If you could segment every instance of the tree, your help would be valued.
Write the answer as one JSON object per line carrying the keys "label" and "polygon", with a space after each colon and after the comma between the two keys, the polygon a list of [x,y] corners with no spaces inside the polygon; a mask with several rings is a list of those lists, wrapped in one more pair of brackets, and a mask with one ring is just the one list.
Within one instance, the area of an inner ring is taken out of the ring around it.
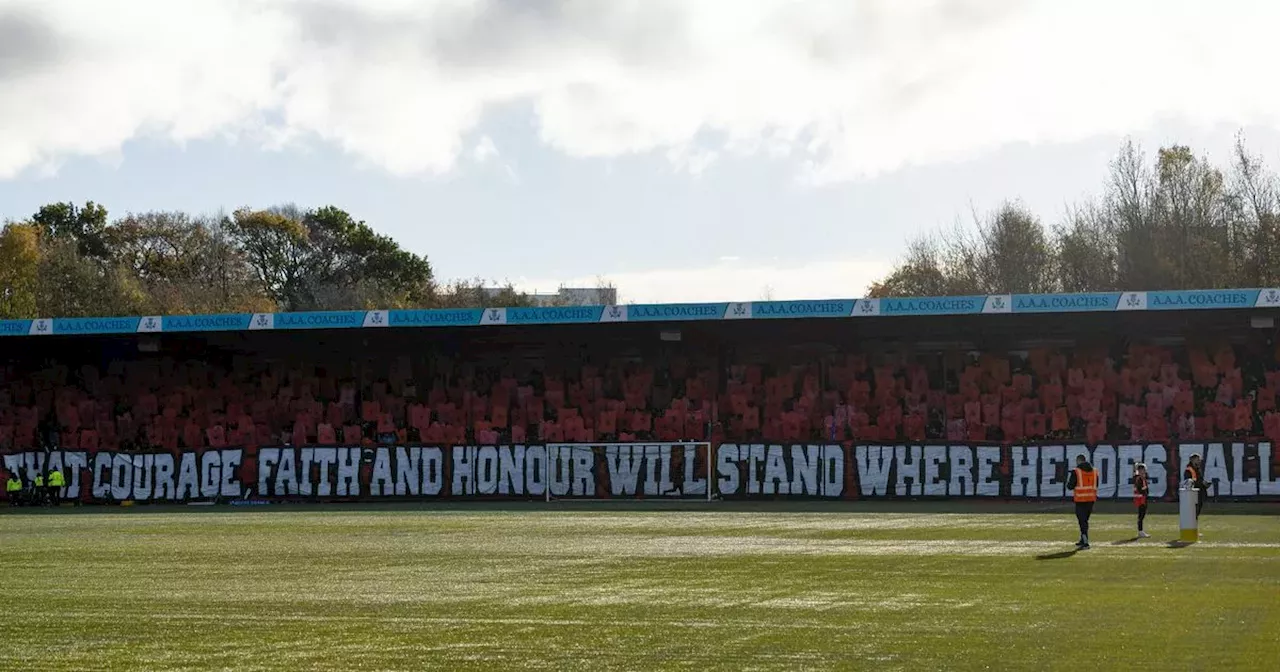
{"label": "tree", "polygon": [[1007,203],[985,222],[979,224],[977,238],[970,254],[964,257],[966,262],[974,264],[968,273],[977,280],[976,284],[981,293],[992,294],[1019,293],[1042,293],[1054,290],[1054,265],[1053,250],[1043,227],[1037,218],[1023,207]]}
{"label": "tree", "polygon": [[164,314],[243,312],[259,312],[273,309],[273,304],[260,293],[248,266],[227,232],[224,218],[194,218],[182,212],[153,212],[128,215],[110,227],[105,236],[116,264],[130,271],[140,283],[149,297],[152,312]]}
{"label": "tree", "polygon": [[912,242],[905,257],[887,277],[868,288],[869,297],[933,294],[1070,292],[1276,286],[1280,281],[1280,181],[1238,141],[1233,164],[1226,171],[1195,155],[1189,147],[1176,145],[1160,149],[1150,164],[1138,146],[1126,142],[1111,163],[1108,178],[1101,195],[1069,210],[1065,219],[1048,233],[1036,218],[1020,206],[1006,204],[971,228],[946,237],[930,236]]}
{"label": "tree", "polygon": [[258,279],[264,294],[285,310],[360,309],[374,306],[394,308],[430,305],[434,288],[431,268],[426,258],[404,250],[391,238],[377,234],[364,222],[354,220],[348,213],[332,206],[300,213],[291,208],[259,211],[244,209],[236,211],[229,222],[228,231]]}
{"label": "tree", "polygon": [[38,227],[43,238],[50,240],[73,241],[80,255],[91,258],[105,260],[110,256],[107,243],[104,239],[108,214],[106,208],[89,200],[82,209],[70,202],[45,205],[31,217],[31,223]]}
{"label": "tree", "polygon": [[40,261],[39,230],[31,224],[9,223],[0,232],[0,318],[8,319],[33,317],[37,312],[37,294],[38,266]]}
{"label": "tree", "polygon": [[80,254],[77,244],[69,240],[42,241],[40,260],[36,272],[36,305],[39,313],[46,316],[77,317],[136,315],[147,313],[148,299],[140,283],[125,268],[102,264]]}

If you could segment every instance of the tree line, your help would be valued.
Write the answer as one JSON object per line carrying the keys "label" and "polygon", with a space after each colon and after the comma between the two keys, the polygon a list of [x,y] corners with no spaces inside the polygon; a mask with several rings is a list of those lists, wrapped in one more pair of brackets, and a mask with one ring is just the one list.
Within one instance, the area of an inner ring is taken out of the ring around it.
{"label": "tree line", "polygon": [[1096,196],[1069,209],[1062,221],[1049,228],[1022,204],[1010,201],[990,213],[974,216],[974,225],[914,239],[892,272],[868,288],[869,297],[1029,293],[1203,289],[1280,286],[1280,180],[1238,137],[1229,166],[1217,167],[1185,146],[1164,147],[1151,158],[1132,142],[1125,143],[1113,161],[1103,190]]}
{"label": "tree line", "polygon": [[7,221],[0,232],[0,318],[12,318],[370,309],[375,308],[441,308],[530,305],[530,298],[509,285],[493,291],[478,280],[438,283],[427,258],[406,250],[341,209],[329,206],[306,210],[289,205],[262,210],[240,209],[229,215],[197,216],[182,212],[146,212],[112,220],[104,206],[89,201],[82,206],[71,203],[47,204],[25,220]]}

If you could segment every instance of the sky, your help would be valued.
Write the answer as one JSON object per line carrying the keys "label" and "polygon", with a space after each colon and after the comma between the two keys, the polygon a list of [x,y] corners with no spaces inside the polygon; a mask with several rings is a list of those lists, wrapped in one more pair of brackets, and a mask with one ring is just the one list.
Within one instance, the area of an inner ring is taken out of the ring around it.
{"label": "sky", "polygon": [[612,281],[624,301],[661,302],[856,297],[890,269],[912,237],[955,225],[1012,198],[1022,201],[1052,226],[1070,206],[1100,191],[1109,161],[1127,137],[1150,149],[1177,142],[1224,161],[1238,132],[1274,167],[1280,159],[1280,89],[1274,83],[1274,27],[1280,24],[1280,2],[1261,1],[767,0],[120,0],[0,0],[0,220],[25,218],[46,202],[94,200],[118,215],[159,209],[208,213],[244,207],[337,205],[431,260],[439,278],[481,278],[535,292]]}

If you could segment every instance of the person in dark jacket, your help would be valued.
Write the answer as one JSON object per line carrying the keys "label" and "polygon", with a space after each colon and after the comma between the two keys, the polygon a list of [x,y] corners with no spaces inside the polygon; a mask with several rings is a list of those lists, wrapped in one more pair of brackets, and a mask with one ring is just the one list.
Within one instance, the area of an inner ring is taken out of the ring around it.
{"label": "person in dark jacket", "polygon": [[1147,500],[1149,493],[1149,484],[1146,465],[1138,462],[1135,466],[1133,478],[1134,501],[1137,507],[1138,515],[1137,525],[1139,538],[1146,538],[1150,536],[1144,529],[1144,522],[1147,511]]}
{"label": "person in dark jacket", "polygon": [[1183,476],[1184,481],[1188,480],[1192,481],[1193,486],[1198,492],[1195,513],[1197,521],[1207,497],[1208,484],[1204,479],[1203,457],[1199,454],[1191,454],[1188,465],[1184,471]]}
{"label": "person in dark jacket", "polygon": [[1089,519],[1097,498],[1098,474],[1093,468],[1084,455],[1077,455],[1076,468],[1069,473],[1066,488],[1073,491],[1073,499],[1075,503],[1075,510],[1080,532],[1080,539],[1076,546],[1082,550],[1090,548],[1089,537]]}

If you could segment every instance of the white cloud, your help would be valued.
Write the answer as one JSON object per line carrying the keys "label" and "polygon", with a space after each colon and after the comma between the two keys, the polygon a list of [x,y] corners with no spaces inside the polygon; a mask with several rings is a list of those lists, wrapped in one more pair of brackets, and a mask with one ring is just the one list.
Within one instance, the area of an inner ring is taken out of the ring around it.
{"label": "white cloud", "polygon": [[494,142],[488,135],[483,135],[472,151],[472,158],[477,163],[484,163],[500,154]]}
{"label": "white cloud", "polygon": [[1160,117],[1178,117],[1197,124],[1280,126],[1280,88],[1258,85],[1272,79],[1274,26],[1280,25],[1280,4],[1270,1],[1062,0],[652,0],[604,3],[597,0],[439,0],[424,3],[405,0],[130,0],[0,0],[0,179],[75,155],[108,155],[132,138],[147,136],[186,140],[225,134],[271,145],[320,139],[398,175],[451,171],[470,145],[486,112],[515,102],[531,106],[542,142],[571,156],[607,157],[657,150],[687,172],[698,173],[726,154],[756,153],[801,160],[805,179],[818,183],[855,178],[905,165],[962,159],[1011,142],[1070,141],[1098,134],[1138,132]]}
{"label": "white cloud", "polygon": [[[827,298],[856,298],[862,296],[868,286],[892,270],[889,262],[859,260],[821,261],[789,265],[766,262],[739,261],[735,259],[706,267],[667,269],[607,274],[607,279],[615,284],[623,301],[639,303],[714,302],[744,300],[785,300]],[[517,279],[512,283],[522,291],[551,292],[560,286],[593,287],[597,284],[596,276],[562,279]]]}

